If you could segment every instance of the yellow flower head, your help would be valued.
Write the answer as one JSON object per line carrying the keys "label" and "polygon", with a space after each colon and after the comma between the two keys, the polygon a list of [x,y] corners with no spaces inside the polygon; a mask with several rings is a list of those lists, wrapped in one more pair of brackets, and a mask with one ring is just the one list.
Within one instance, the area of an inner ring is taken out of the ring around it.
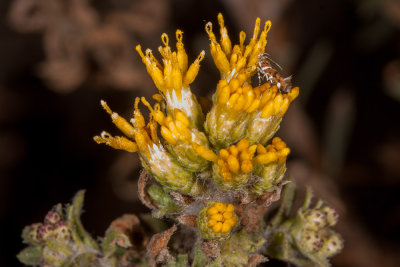
{"label": "yellow flower head", "polygon": [[277,186],[283,179],[286,171],[286,159],[289,153],[290,153],[290,149],[286,145],[278,136],[272,139],[272,143],[266,146],[263,146],[260,144],[257,145],[257,155],[253,158],[253,163],[255,166],[254,173],[258,178],[255,182],[251,187],[252,192],[260,195],[266,192],[271,192],[275,190]]}
{"label": "yellow flower head", "polygon": [[189,119],[190,124],[198,128],[202,128],[202,124],[204,120],[204,116],[195,96],[191,92],[189,85],[193,82],[197,75],[200,67],[200,63],[204,57],[205,53],[203,50],[194,62],[188,68],[188,58],[182,40],[182,31],[177,29],[176,34],[177,43],[176,44],[177,51],[173,51],[169,45],[169,38],[167,34],[163,33],[161,37],[164,46],[160,46],[158,49],[162,57],[162,64],[157,60],[150,49],[146,49],[144,54],[139,44],[136,49],[141,57],[143,62],[146,66],[147,70],[161,94],[162,98],[156,97],[161,101],[166,101],[168,113],[172,113],[176,109],[181,110]]}
{"label": "yellow flower head", "polygon": [[231,204],[227,204],[219,202],[209,202],[207,206],[200,211],[198,218],[198,226],[203,238],[208,239],[223,240],[229,237],[230,232],[237,223],[238,219],[235,213],[235,207]]}
{"label": "yellow flower head", "polygon": [[191,127],[189,119],[186,116],[181,110],[176,109],[169,115],[167,115],[162,111],[159,103],[155,104],[153,109],[143,96],[140,100],[147,106],[150,111],[150,117],[161,126],[160,131],[161,135],[165,141],[164,143],[169,152],[172,154],[181,165],[191,171],[201,171],[205,169],[210,165],[207,159],[204,158],[200,153],[205,150],[210,150],[207,138],[203,132]]}
{"label": "yellow flower head", "polygon": [[95,136],[94,139],[97,143],[104,143],[116,149],[122,149],[131,152],[138,152],[143,166],[159,183],[171,189],[194,195],[199,194],[203,190],[202,185],[198,183],[192,172],[180,164],[163,145],[157,134],[158,128],[157,123],[154,119],[155,115],[151,116],[147,126],[143,115],[139,108],[140,98],[135,98],[134,113],[130,123],[116,113],[111,111],[107,104],[103,101],[101,103],[106,111],[110,114],[113,122],[126,136],[134,140],[134,142],[124,137],[113,137],[105,131],[99,136]]}
{"label": "yellow flower head", "polygon": [[236,223],[238,219],[234,215],[234,206],[231,204],[226,204],[219,202],[217,202],[207,209],[207,224],[210,229],[215,233],[225,233],[229,232]]}
{"label": "yellow flower head", "polygon": [[[241,72],[248,78],[256,71],[256,64],[258,60],[258,56],[263,53],[264,53],[267,42],[266,40],[267,34],[271,26],[271,21],[266,22],[260,35],[260,20],[258,17],[256,21],[253,35],[248,45],[244,46],[246,35],[243,31],[240,32],[239,39],[240,39],[239,44],[234,45],[232,49],[231,41],[228,35],[227,30],[224,24],[223,16],[220,12],[218,15],[218,20],[220,27],[220,33],[221,37],[220,42],[218,42],[212,30],[212,23],[210,22],[206,24],[206,31],[209,36],[210,42],[210,51],[215,63],[221,74],[221,77],[229,82],[233,78]],[[243,70],[247,71],[242,72]]]}
{"label": "yellow flower head", "polygon": [[266,144],[279,128],[280,123],[290,104],[298,96],[299,88],[286,88],[285,92],[279,90],[280,84],[275,84],[273,79],[268,80],[265,84],[255,87],[251,85],[251,77],[259,70],[260,60],[265,51],[267,34],[271,26],[271,21],[266,21],[260,34],[260,18],[256,20],[253,35],[248,44],[244,44],[246,36],[242,31],[239,36],[239,43],[232,47],[222,15],[218,14],[218,19],[220,27],[220,42],[218,42],[212,30],[212,22],[207,23],[206,28],[210,41],[210,51],[215,63],[221,74],[221,79],[218,84],[213,100],[214,105],[207,115],[205,129],[212,144],[218,147],[225,147],[235,143],[244,138],[252,144]]}
{"label": "yellow flower head", "polygon": [[266,146],[265,147],[260,144],[257,145],[257,155],[254,159],[253,162],[255,164],[262,165],[266,165],[272,162],[278,162],[283,163],[287,160],[286,159],[290,152],[290,150],[286,145],[286,144],[281,138],[277,137],[276,137],[272,139],[272,144],[270,144]]}

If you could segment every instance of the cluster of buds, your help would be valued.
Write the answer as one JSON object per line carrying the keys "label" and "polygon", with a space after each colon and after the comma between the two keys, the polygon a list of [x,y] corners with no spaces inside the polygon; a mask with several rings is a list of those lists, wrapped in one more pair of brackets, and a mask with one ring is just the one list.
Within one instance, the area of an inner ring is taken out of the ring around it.
{"label": "cluster of buds", "polygon": [[49,211],[44,220],[44,223],[36,223],[26,227],[23,231],[23,236],[25,236],[28,241],[33,244],[42,244],[47,241],[52,240],[68,243],[70,239],[71,235],[70,236],[70,231],[67,226],[65,220],[62,220],[62,214],[55,210]]}
{"label": "cluster of buds", "polygon": [[318,254],[325,258],[335,256],[343,247],[343,242],[339,234],[338,234],[329,228],[335,226],[338,221],[338,212],[328,205],[323,207],[316,207],[305,212],[300,211],[298,215],[297,221],[298,226],[293,227],[292,234],[297,245],[300,251],[304,252],[306,254]]}
{"label": "cluster of buds", "polygon": [[45,217],[43,223],[36,223],[29,226],[25,227],[22,233],[22,238],[29,246],[20,252],[18,255],[19,260],[24,263],[30,265],[39,265],[48,267],[53,266],[70,266],[74,261],[74,264],[89,264],[97,262],[97,256],[101,254],[98,245],[89,234],[85,231],[79,218],[81,211],[83,200],[84,192],[82,190],[76,194],[72,205],[67,205],[64,207],[60,204],[56,205]]}
{"label": "cluster of buds", "polygon": [[311,189],[307,188],[306,195],[302,207],[298,209],[295,217],[290,217],[291,209],[294,202],[295,187],[295,183],[291,183],[286,186],[283,195],[282,205],[273,219],[269,232],[270,243],[266,253],[272,257],[291,262],[297,265],[304,266],[312,265],[319,266],[330,266],[328,259],[341,251],[343,247],[343,241],[340,235],[331,228],[337,224],[339,217],[337,211],[333,208],[324,204],[320,199],[313,208],[309,207],[312,199],[312,193]]}
{"label": "cluster of buds", "polygon": [[[134,259],[140,263],[140,250],[147,239],[143,234],[143,230],[140,225],[139,219],[134,215],[127,214],[113,221],[99,244],[85,230],[80,219],[82,211],[84,195],[84,191],[80,190],[74,197],[72,203],[64,206],[58,204],[46,215],[43,223],[36,223],[24,228],[22,235],[23,240],[28,246],[17,255],[18,259],[24,264],[29,265],[46,267],[73,266],[108,266],[112,267],[125,266],[125,258]],[[133,235],[138,237],[138,242],[134,243]],[[139,251],[133,251],[134,248]]]}
{"label": "cluster of buds", "polygon": [[44,223],[36,223],[24,228],[22,236],[27,243],[31,245],[30,249],[30,253],[25,253],[28,255],[35,255],[34,250],[36,253],[36,260],[43,266],[60,266],[63,264],[68,262],[70,258],[72,258],[75,253],[73,243],[71,239],[71,231],[68,226],[60,205],[58,205],[45,216]]}

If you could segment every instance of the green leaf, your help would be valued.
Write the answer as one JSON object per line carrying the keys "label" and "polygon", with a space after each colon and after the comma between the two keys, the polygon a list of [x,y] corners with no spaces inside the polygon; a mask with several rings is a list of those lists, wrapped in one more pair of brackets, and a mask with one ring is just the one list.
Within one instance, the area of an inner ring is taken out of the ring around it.
{"label": "green leaf", "polygon": [[[115,231],[110,231],[105,237],[102,243],[103,252],[105,258],[112,256],[114,254],[120,254],[124,252],[125,252],[125,248],[131,247],[132,245],[128,237],[125,235],[119,232]],[[118,243],[117,245],[117,241],[118,239]]]}
{"label": "green leaf", "polygon": [[302,211],[305,212],[309,207],[311,203],[311,201],[313,197],[313,193],[311,188],[309,187],[307,187],[306,190],[306,192],[304,200],[302,207]]}
{"label": "green leaf", "polygon": [[98,257],[96,253],[94,252],[88,252],[86,253],[82,253],[73,258],[67,263],[62,265],[62,267],[69,267],[88,266],[101,266],[98,260]]}
{"label": "green leaf", "polygon": [[194,249],[194,257],[192,265],[192,267],[202,267],[206,265],[207,258],[206,254],[202,251],[200,244],[197,244]]}
{"label": "green leaf", "polygon": [[[174,213],[178,212],[181,208],[180,206],[176,205],[168,193],[167,193],[160,187],[154,184],[149,186],[148,186],[146,190],[150,197],[158,203],[158,207],[162,213]],[[161,216],[164,214],[160,214]]]}
{"label": "green leaf", "polygon": [[289,216],[291,209],[295,199],[296,187],[296,185],[294,181],[290,181],[289,183],[285,185],[282,194],[282,200],[279,208],[276,214],[271,221],[272,226],[277,226]]}
{"label": "green leaf", "polygon": [[248,262],[249,258],[249,254],[254,252],[260,249],[266,241],[263,236],[259,233],[250,233],[243,229],[242,230],[231,235],[230,239],[226,240],[221,246],[221,255],[216,259],[210,263],[210,266],[245,266]]}
{"label": "green leaf", "polygon": [[287,256],[287,252],[289,248],[288,242],[284,233],[280,232],[275,232],[270,235],[266,252],[267,255],[273,258],[281,259],[285,259]]}
{"label": "green leaf", "polygon": [[179,254],[176,260],[168,262],[167,266],[170,267],[187,267],[188,265],[188,258],[187,254]]}
{"label": "green leaf", "polygon": [[167,225],[164,220],[159,220],[161,219],[154,218],[149,214],[141,214],[140,217],[141,220],[150,228],[153,233],[159,233],[164,231],[168,229],[170,226]]}
{"label": "green leaf", "polygon": [[86,245],[96,250],[99,250],[99,247],[97,243],[84,228],[80,218],[82,211],[84,199],[85,190],[79,190],[73,198],[72,205],[67,208],[67,216],[68,224],[73,233],[72,232],[72,236],[77,244],[78,243],[82,242]]}
{"label": "green leaf", "polygon": [[37,247],[30,246],[22,250],[17,256],[18,260],[24,264],[29,265],[39,265],[40,263],[41,258],[42,254],[41,250]]}

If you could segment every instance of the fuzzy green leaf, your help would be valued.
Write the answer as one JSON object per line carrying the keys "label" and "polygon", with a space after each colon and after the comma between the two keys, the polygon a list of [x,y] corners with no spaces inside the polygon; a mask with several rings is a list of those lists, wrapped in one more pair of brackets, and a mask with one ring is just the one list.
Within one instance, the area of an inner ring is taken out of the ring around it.
{"label": "fuzzy green leaf", "polygon": [[232,235],[230,239],[226,240],[221,246],[221,255],[210,264],[210,266],[228,266],[232,267],[241,266],[245,266],[248,262],[249,258],[249,254],[254,252],[260,249],[266,241],[263,237],[261,233],[250,233],[243,229],[241,231],[236,233]]}
{"label": "fuzzy green leaf", "polygon": [[147,192],[153,200],[154,200],[158,203],[158,207],[160,211],[157,217],[161,217],[163,214],[168,213],[175,213],[177,212],[182,208],[177,205],[174,202],[168,193],[167,193],[160,187],[154,184],[147,187]]}
{"label": "fuzzy green leaf", "polygon": [[164,231],[168,229],[170,226],[167,225],[164,220],[161,220],[153,217],[149,214],[141,214],[140,217],[141,220],[150,228],[153,233],[159,233]]}
{"label": "fuzzy green leaf", "polygon": [[75,242],[79,244],[81,242],[90,247],[96,250],[99,250],[99,247],[97,243],[84,228],[82,223],[80,219],[80,216],[82,212],[85,190],[80,190],[75,195],[72,202],[72,206],[67,206],[67,218],[68,224],[73,233],[72,232],[72,236]]}
{"label": "fuzzy green leaf", "polygon": [[187,267],[188,265],[188,258],[187,254],[179,254],[176,260],[168,262],[168,267]]}
{"label": "fuzzy green leaf", "polygon": [[295,199],[296,188],[296,184],[292,181],[287,184],[284,187],[282,195],[282,200],[279,208],[276,214],[271,221],[272,226],[276,226],[278,225],[289,216],[293,204]]}
{"label": "fuzzy green leaf", "polygon": [[128,237],[125,235],[119,232],[115,231],[110,231],[105,237],[102,243],[103,253],[106,258],[111,256],[114,254],[120,254],[124,252],[126,248],[131,247],[132,245]]}
{"label": "fuzzy green leaf", "polygon": [[205,253],[202,250],[200,245],[198,244],[197,244],[194,249],[194,257],[192,265],[192,267],[201,267],[206,265],[207,258]]}
{"label": "fuzzy green leaf", "polygon": [[40,249],[37,247],[30,246],[22,250],[17,256],[18,260],[24,264],[29,265],[39,265],[40,263],[42,253]]}

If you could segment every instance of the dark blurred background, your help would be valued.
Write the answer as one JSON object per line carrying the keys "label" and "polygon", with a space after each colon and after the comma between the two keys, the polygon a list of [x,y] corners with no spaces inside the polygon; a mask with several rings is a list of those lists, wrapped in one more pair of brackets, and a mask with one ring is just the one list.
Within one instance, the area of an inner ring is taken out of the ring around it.
{"label": "dark blurred background", "polygon": [[[251,36],[256,16],[273,22],[268,37],[267,53],[283,67],[285,73],[294,75],[293,83],[301,88],[300,96],[290,108],[279,133],[292,149],[288,169],[301,188],[310,184],[317,194],[340,211],[341,221],[337,228],[346,241],[344,251],[333,259],[333,266],[397,266],[400,261],[400,41],[400,0],[265,0],[207,0],[203,1],[185,0],[4,0],[0,2],[0,232],[0,266],[19,266],[15,256],[24,246],[19,235],[24,226],[42,220],[47,211],[56,203],[67,203],[78,189],[86,188],[87,192],[83,221],[88,231],[95,236],[102,236],[109,223],[124,213],[142,213],[148,210],[138,202],[136,183],[140,168],[137,156],[96,144],[91,138],[103,130],[118,133],[99,104],[102,98],[119,114],[130,117],[135,96],[151,96],[156,90],[135,50],[137,44],[155,50],[161,44],[160,35],[165,31],[173,42],[176,28],[183,29],[185,46],[191,62],[203,48],[207,53],[198,77],[191,88],[196,94],[210,97],[216,85],[218,74],[209,54],[208,38],[204,30],[205,23],[210,20],[217,26],[216,13],[222,12],[231,37],[236,43],[241,29]],[[267,266],[279,266],[276,261]]]}

